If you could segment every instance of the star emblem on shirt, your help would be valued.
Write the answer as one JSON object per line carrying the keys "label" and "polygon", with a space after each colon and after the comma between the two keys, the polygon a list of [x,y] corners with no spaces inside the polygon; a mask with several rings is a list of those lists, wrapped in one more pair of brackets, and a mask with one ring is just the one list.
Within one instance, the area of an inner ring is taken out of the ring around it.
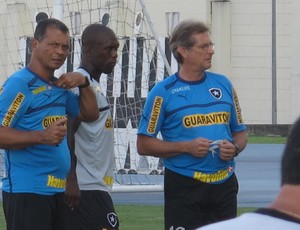
{"label": "star emblem on shirt", "polygon": [[210,94],[214,97],[214,98],[219,99],[222,97],[222,93],[221,89],[217,88],[213,88],[209,89]]}

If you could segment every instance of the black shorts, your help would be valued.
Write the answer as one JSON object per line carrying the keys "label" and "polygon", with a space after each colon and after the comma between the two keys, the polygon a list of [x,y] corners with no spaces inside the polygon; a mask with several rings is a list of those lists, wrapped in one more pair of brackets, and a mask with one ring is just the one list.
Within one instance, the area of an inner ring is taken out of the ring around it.
{"label": "black shorts", "polygon": [[165,169],[165,176],[164,183],[165,189],[164,193],[165,199],[165,230],[174,229],[181,229],[190,230],[212,223],[236,217],[237,213],[237,204],[238,182],[234,173],[226,182],[219,184],[209,184],[178,174],[167,169]]}
{"label": "black shorts", "polygon": [[59,193],[55,195],[43,195],[28,193],[9,193],[2,191],[3,201],[3,208],[7,226],[7,230],[64,230],[65,228],[64,223],[65,214],[64,193]]}
{"label": "black shorts", "polygon": [[81,191],[81,195],[79,207],[72,210],[69,208],[67,209],[66,222],[66,226],[67,224],[66,230],[100,230],[104,229],[109,230],[117,230],[119,227],[119,222],[114,207],[113,202],[108,192],[95,190],[89,191]]}

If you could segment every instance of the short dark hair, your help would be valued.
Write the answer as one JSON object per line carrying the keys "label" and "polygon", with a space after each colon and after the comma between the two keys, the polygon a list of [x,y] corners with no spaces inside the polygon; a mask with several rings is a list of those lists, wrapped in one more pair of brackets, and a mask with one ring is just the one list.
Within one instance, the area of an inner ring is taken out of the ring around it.
{"label": "short dark hair", "polygon": [[300,140],[299,142],[300,134],[300,118],[298,118],[298,119],[294,124],[290,133],[288,137],[284,152],[282,157],[281,166],[281,185],[287,184],[296,185],[300,185],[300,172],[299,168],[300,164]]}
{"label": "short dark hair", "polygon": [[50,27],[56,28],[63,32],[67,34],[69,33],[69,29],[68,28],[64,23],[59,20],[52,18],[48,19],[46,19],[39,21],[36,27],[34,34],[34,38],[40,41],[44,39],[47,29]]}
{"label": "short dark hair", "polygon": [[180,46],[187,48],[188,48],[192,47],[195,43],[194,39],[193,39],[192,35],[200,33],[210,32],[208,26],[201,22],[190,20],[185,20],[181,22],[174,28],[174,29],[171,34],[169,41],[170,48],[175,58],[179,63],[183,62],[181,55],[177,52],[177,48]]}
{"label": "short dark hair", "polygon": [[106,26],[98,23],[94,23],[89,25],[84,29],[84,30],[81,37],[81,43],[83,47],[85,46],[92,45],[99,39],[99,35],[100,37],[104,34],[111,34],[115,35],[115,32],[114,34],[113,30]]}

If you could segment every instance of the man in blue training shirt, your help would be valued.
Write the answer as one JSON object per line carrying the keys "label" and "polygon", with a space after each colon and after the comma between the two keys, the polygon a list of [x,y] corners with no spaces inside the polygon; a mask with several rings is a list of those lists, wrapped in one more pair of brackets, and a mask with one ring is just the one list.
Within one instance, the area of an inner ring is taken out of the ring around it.
{"label": "man in blue training shirt", "polygon": [[[6,170],[2,190],[4,212],[8,230],[40,230],[44,229],[59,230],[64,230],[64,194],[66,179],[70,165],[70,155],[66,141],[67,115],[85,121],[95,121],[99,115],[96,98],[87,78],[78,72],[64,74],[58,79],[54,77],[54,71],[62,66],[68,54],[69,46],[69,31],[65,24],[55,19],[46,19],[39,22],[36,28],[32,42],[32,56],[28,66],[18,71],[8,78],[1,89],[0,100],[0,148],[5,149],[5,158]],[[68,90],[78,86],[80,90],[80,97]]]}
{"label": "man in blue training shirt", "polygon": [[[193,229],[214,222],[235,217],[237,210],[237,201],[238,183],[234,171],[235,167],[234,158],[246,147],[247,141],[246,128],[243,122],[236,92],[228,78],[222,75],[206,71],[211,67],[211,63],[214,52],[214,45],[211,40],[208,26],[202,23],[188,20],[180,23],[174,30],[170,38],[170,47],[173,54],[180,66],[180,71],[172,75],[155,85],[148,95],[143,112],[138,131],[137,147],[140,155],[147,155],[163,158],[165,169],[165,229]],[[160,131],[162,140],[156,137]]]}

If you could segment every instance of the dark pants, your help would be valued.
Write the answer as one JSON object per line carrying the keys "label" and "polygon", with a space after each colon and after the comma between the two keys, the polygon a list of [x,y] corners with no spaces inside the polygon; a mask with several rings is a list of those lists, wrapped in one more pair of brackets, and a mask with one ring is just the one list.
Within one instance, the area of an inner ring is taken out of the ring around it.
{"label": "dark pants", "polygon": [[174,229],[179,229],[192,230],[205,225],[216,222],[236,217],[237,213],[237,204],[238,182],[234,173],[226,182],[218,184],[208,184],[173,172],[165,168],[165,177],[164,182],[165,186],[165,190],[164,194],[165,198],[165,230]]}
{"label": "dark pants", "polygon": [[3,201],[3,208],[7,226],[7,230],[65,230],[64,221],[64,216],[65,210],[64,197],[63,193],[59,193],[54,195],[41,195],[29,193],[9,193],[2,191]]}
{"label": "dark pants", "polygon": [[85,191],[81,190],[81,194],[79,207],[72,210],[68,208],[66,215],[66,226],[67,224],[66,230],[100,230],[104,229],[109,230],[117,230],[119,227],[119,223],[118,218],[115,211],[112,200],[108,192],[92,190],[93,191]]}

